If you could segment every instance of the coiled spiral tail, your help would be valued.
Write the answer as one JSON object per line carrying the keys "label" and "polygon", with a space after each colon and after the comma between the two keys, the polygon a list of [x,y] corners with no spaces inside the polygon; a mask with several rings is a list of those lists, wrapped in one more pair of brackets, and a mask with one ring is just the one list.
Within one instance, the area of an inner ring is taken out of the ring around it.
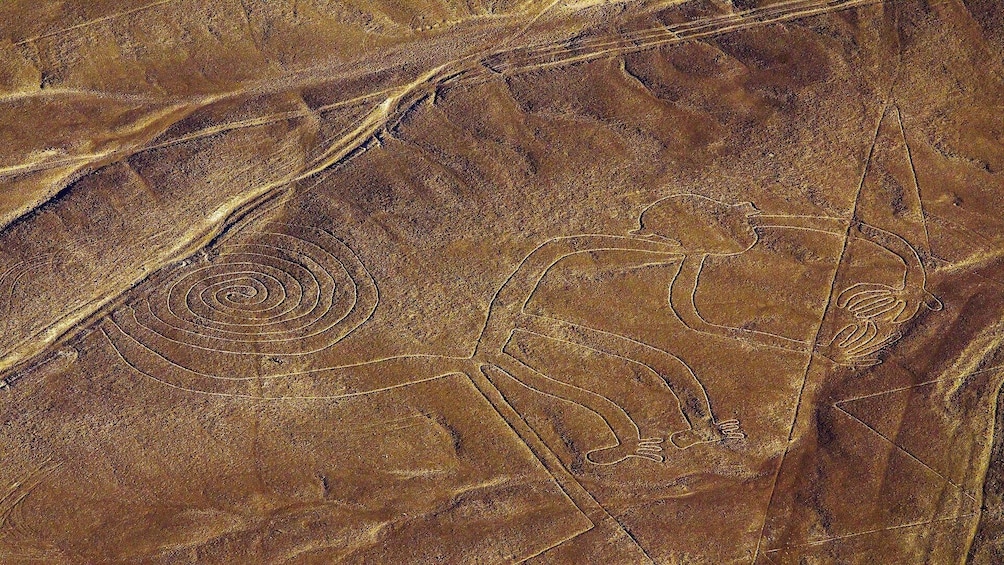
{"label": "coiled spiral tail", "polygon": [[266,229],[218,247],[215,254],[181,265],[161,278],[152,293],[115,311],[101,323],[100,329],[123,364],[152,380],[178,391],[220,397],[265,400],[310,400],[350,398],[463,372],[469,360],[428,355],[390,357],[327,367],[310,367],[310,362],[293,363],[280,369],[285,358],[310,354],[338,343],[372,317],[379,300],[376,284],[356,255],[342,242],[322,229],[273,223]]}
{"label": "coiled spiral tail", "polygon": [[346,245],[323,229],[273,223],[270,231],[260,231],[243,240],[220,245],[215,256],[184,267],[169,276],[164,285],[116,316],[127,333],[144,345],[170,358],[167,353],[181,348],[240,355],[305,355],[337,343],[372,316],[378,300],[376,285],[362,263]]}

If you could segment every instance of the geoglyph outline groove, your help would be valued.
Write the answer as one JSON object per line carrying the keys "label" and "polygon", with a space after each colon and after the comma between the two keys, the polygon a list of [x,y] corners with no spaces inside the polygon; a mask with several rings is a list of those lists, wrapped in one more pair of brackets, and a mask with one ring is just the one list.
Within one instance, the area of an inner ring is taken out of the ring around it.
{"label": "geoglyph outline groove", "polygon": [[[367,321],[376,309],[379,297],[375,281],[355,253],[336,237],[322,229],[296,225],[273,224],[270,228],[238,241],[225,243],[211,256],[206,254],[201,262],[185,265],[165,286],[126,307],[136,327],[169,343],[219,353],[274,355],[308,355],[337,343]],[[275,230],[281,226],[304,237]]]}
{"label": "geoglyph outline groove", "polygon": [[[493,365],[522,385],[541,394],[576,404],[600,417],[614,435],[616,444],[588,451],[587,461],[606,466],[633,456],[660,462],[663,437],[643,432],[626,409],[597,391],[587,390],[524,363],[507,350],[518,331],[636,363],[657,377],[657,389],[674,397],[691,429],[670,433],[671,445],[684,450],[691,445],[746,438],[736,418],[715,419],[707,390],[686,359],[622,335],[526,311],[547,273],[566,258],[584,253],[611,251],[630,253],[641,266],[675,264],[666,298],[669,307],[689,331],[741,341],[751,346],[780,348],[811,355],[822,344],[714,324],[702,317],[694,298],[707,257],[741,255],[756,245],[764,228],[862,238],[899,257],[908,271],[916,251],[900,237],[866,224],[821,216],[764,215],[750,202],[731,204],[694,193],[675,193],[654,202],[641,211],[638,229],[627,235],[588,234],[551,238],[530,251],[494,294],[478,341],[470,356],[402,355],[310,370],[263,374],[242,365],[226,364],[232,375],[185,363],[194,357],[176,354],[176,348],[190,348],[236,359],[259,361],[268,356],[305,356],[336,344],[372,317],[380,300],[376,282],[353,252],[332,234],[317,228],[275,223],[234,241],[228,241],[169,275],[161,288],[113,313],[103,331],[126,363],[155,380],[191,392],[249,398],[301,400],[357,396],[441,377],[451,373],[476,374],[478,365]],[[685,243],[671,237],[674,228],[661,216],[690,209],[707,223],[729,220],[739,226],[731,243]],[[893,339],[876,340],[874,325],[894,299],[882,295],[876,302],[880,311],[865,310],[869,331],[842,331],[830,341],[852,353],[874,354]],[[407,381],[372,384],[372,371],[395,364],[420,365]],[[331,376],[336,386],[331,394],[283,393],[284,381],[328,381]],[[253,389],[259,383],[278,384],[267,393]],[[661,217],[662,228],[645,224]],[[906,308],[894,309],[898,319]]]}

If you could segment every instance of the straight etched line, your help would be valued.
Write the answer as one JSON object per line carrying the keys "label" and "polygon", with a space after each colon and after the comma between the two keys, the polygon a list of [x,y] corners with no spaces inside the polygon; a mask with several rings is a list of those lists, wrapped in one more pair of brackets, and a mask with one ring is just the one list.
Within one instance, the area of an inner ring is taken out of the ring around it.
{"label": "straight etched line", "polygon": [[766,551],[765,553],[775,553],[792,549],[811,547],[822,545],[836,541],[882,532],[910,528],[937,523],[963,520],[979,515],[976,513],[966,514],[966,515],[934,519],[925,521],[881,528],[839,536],[824,539],[809,543],[782,547]]}
{"label": "straight etched line", "polygon": [[915,188],[921,215],[921,221],[924,231],[927,251],[929,255],[933,255],[933,251],[928,228],[927,216],[924,207],[924,203],[922,194],[911,149],[906,134],[900,109],[895,107],[899,126],[912,176],[913,183]]}
{"label": "straight etched line", "polygon": [[843,409],[839,404],[833,404],[833,407],[864,426],[869,430],[877,435],[882,439],[901,451],[913,460],[927,469],[957,489],[974,502],[979,503],[979,501],[968,492],[967,489],[945,476],[927,464],[905,448],[895,442],[856,416]]}
{"label": "straight etched line", "polygon": [[[548,474],[567,499],[586,520],[590,526],[570,537],[561,541],[556,545],[546,548],[535,554],[524,558],[520,562],[525,561],[596,527],[596,523],[576,501],[561,480],[557,477],[552,469],[553,462],[541,456],[545,453],[556,459],[540,438],[527,426],[528,434],[539,442],[539,446],[535,448],[502,412],[486,391],[486,388],[502,399],[502,403],[508,408],[522,421],[518,413],[507,403],[499,390],[482,375],[474,375],[479,370],[472,370],[470,374],[462,373],[467,377],[468,381],[509,428]],[[603,509],[573,478],[572,480],[582,491],[598,508]],[[558,468],[562,468],[559,461]],[[537,452],[541,448],[542,453]]]}
{"label": "straight etched line", "polygon": [[[812,343],[816,343],[822,330],[826,314],[831,305],[840,268],[849,243],[853,220],[857,215],[857,211],[865,182],[871,166],[871,162],[883,120],[887,111],[888,105],[884,104],[880,113],[855,195],[853,206],[843,240],[843,244],[830,284],[830,290],[822,316],[817,326]],[[789,429],[788,444],[775,471],[770,493],[753,560],[754,564],[761,550],[766,526],[770,509],[773,503],[780,474],[789,451],[797,422],[812,363],[814,358],[814,351],[809,354],[804,370],[792,420]]]}
{"label": "straight etched line", "polygon": [[[621,530],[638,548],[646,557],[650,563],[655,564],[654,560],[630,533],[572,476],[564,468],[558,458],[526,421],[511,405],[502,393],[482,372],[472,370],[472,374],[468,376],[477,389],[543,465],[570,499],[595,527],[596,523],[576,502],[558,476],[560,474],[580,491],[580,495],[607,519],[618,526]],[[514,425],[514,421],[519,421],[522,432]],[[503,414],[500,405],[504,407],[510,416]]]}
{"label": "straight etched line", "polygon": [[116,18],[152,8],[175,1],[173,0],[161,0],[143,6],[97,18],[72,26],[58,30],[42,34],[18,41],[13,45],[19,46],[24,44],[54,36]]}

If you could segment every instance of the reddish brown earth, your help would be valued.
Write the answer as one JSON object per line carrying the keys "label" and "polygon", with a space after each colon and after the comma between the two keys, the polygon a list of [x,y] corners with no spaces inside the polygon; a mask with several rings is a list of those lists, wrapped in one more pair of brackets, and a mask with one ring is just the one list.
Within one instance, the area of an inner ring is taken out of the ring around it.
{"label": "reddish brown earth", "polygon": [[1004,418],[998,411],[1004,379],[1004,11],[995,0],[863,0],[460,3],[375,0],[14,2],[0,8],[0,563],[980,563],[1004,563]]}

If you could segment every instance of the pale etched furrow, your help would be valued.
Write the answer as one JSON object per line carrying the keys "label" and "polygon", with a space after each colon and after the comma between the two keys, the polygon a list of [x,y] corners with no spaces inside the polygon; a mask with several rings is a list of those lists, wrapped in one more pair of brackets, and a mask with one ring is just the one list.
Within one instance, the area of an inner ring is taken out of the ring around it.
{"label": "pale etched furrow", "polygon": [[[611,40],[599,39],[575,45],[562,44],[526,50],[515,57],[507,53],[492,56],[500,63],[487,63],[493,70],[502,74],[520,73],[557,67],[612,56],[641,51],[661,46],[702,39],[755,26],[786,22],[841,10],[880,3],[884,0],[795,0],[777,8],[772,6],[742,14],[732,14],[707,18],[673,26],[664,26],[641,31]],[[506,62],[506,58],[514,58],[512,62]]]}
{"label": "pale etched furrow", "polygon": [[75,30],[90,26],[106,21],[138,12],[143,11],[176,1],[176,0],[159,0],[149,4],[135,8],[118,12],[93,19],[73,26],[41,34],[18,41],[13,45],[22,45],[43,39],[60,35]]}
{"label": "pale etched furrow", "polygon": [[[608,37],[601,37],[573,45],[563,41],[546,44],[498,50],[484,56],[480,60],[494,70],[505,72],[521,72],[578,62],[594,58],[608,56],[725,33],[753,25],[775,23],[879,2],[883,0],[793,0],[756,9],[694,20],[673,26],[664,26]],[[111,157],[121,157],[138,152],[159,148],[217,134],[222,132],[320,113],[382,96],[392,99],[422,82],[421,78],[411,84],[379,90],[310,110],[285,112],[216,125],[192,133],[152,144],[112,151],[21,164],[0,168],[0,176],[14,175],[64,165],[92,162]],[[439,65],[438,69],[454,67],[466,74],[465,80],[491,78],[469,63],[480,57],[476,54]],[[238,96],[267,92],[252,86],[205,98],[193,103],[200,107]],[[538,63],[497,65],[492,61],[504,61],[508,58],[526,53],[548,56],[551,60]],[[306,87],[318,81],[330,80],[334,77],[314,77],[311,81],[267,81],[271,85],[280,84],[289,89]],[[559,3],[555,1],[537,14],[512,37],[519,37],[547,10]],[[435,70],[424,75],[429,78]],[[682,2],[669,2],[669,6]],[[609,48],[620,46],[623,50]]]}
{"label": "pale etched furrow", "polygon": [[[366,101],[392,93],[395,89],[384,89],[355,97],[324,105],[317,108],[281,112],[213,125],[185,134],[158,141],[155,140],[100,152],[83,154],[57,158],[36,160],[0,167],[0,178],[15,176],[38,171],[72,165],[82,168],[105,162],[111,159],[119,159],[146,152],[189,142],[240,129],[263,126],[283,121],[314,116],[320,116],[330,111],[364,104]],[[173,106],[179,108],[183,106],[190,112],[236,96],[246,96],[256,91],[248,89],[224,95],[211,97]]]}
{"label": "pale etched furrow", "polygon": [[167,284],[131,306],[145,332],[153,333],[176,346],[194,348],[216,353],[257,354],[284,354],[327,347],[350,333],[371,315],[378,301],[377,291],[372,278],[356,257],[344,244],[323,230],[298,226],[284,226],[289,233],[273,231],[261,232],[248,239],[223,245],[218,254],[207,261],[183,266]]}
{"label": "pale etched furrow", "polygon": [[[495,73],[479,63],[480,57],[468,56],[436,67],[409,83],[398,88],[358,120],[357,124],[338,138],[332,141],[328,147],[295,173],[258,185],[218,207],[207,215],[207,228],[171,248],[148,267],[147,273],[155,272],[162,266],[186,257],[222,233],[239,213],[252,207],[254,203],[266,200],[285,187],[337,165],[365,148],[378,132],[387,127],[442,85],[456,81],[472,82]],[[47,328],[6,353],[0,360],[0,371],[5,371],[42,351],[50,344],[57,341],[83,319],[96,315],[126,289],[137,285],[149,275],[145,274],[126,286],[89,301],[82,307],[66,314]],[[770,20],[754,17],[749,25],[757,25],[779,21],[787,21],[851,7],[866,0],[850,0],[835,4],[831,2],[820,2],[817,8],[798,10]],[[700,37],[732,31],[736,26],[728,25],[703,32]],[[588,56],[591,58],[620,54],[623,51],[604,49]],[[581,55],[548,66],[571,63],[581,60]]]}

